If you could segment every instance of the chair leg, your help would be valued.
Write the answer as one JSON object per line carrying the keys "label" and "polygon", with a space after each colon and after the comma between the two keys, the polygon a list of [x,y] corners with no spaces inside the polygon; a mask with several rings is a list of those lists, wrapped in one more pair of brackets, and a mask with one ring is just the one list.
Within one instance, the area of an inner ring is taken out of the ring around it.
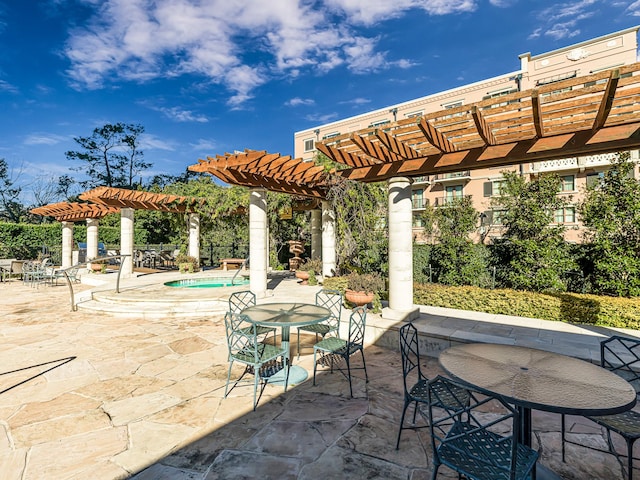
{"label": "chair leg", "polygon": [[316,383],[316,374],[317,366],[316,355],[317,351],[314,347],[314,361],[313,380],[313,384],[315,387]]}
{"label": "chair leg", "polygon": [[628,480],[632,480],[633,476],[633,447],[635,440],[627,440],[627,448],[628,460],[627,464],[628,472]]}
{"label": "chair leg", "polygon": [[[403,411],[401,417],[400,426],[397,438],[396,449],[397,450],[399,449],[399,445],[403,428],[404,419],[405,417],[406,411],[410,402],[405,399]],[[415,424],[415,419],[414,422]]]}
{"label": "chair leg", "polygon": [[366,363],[363,349],[360,349],[361,354],[365,373],[365,378],[367,384],[368,382],[368,375],[366,367]]}
{"label": "chair leg", "polygon": [[297,359],[300,360],[300,329],[298,329],[297,332]]}
{"label": "chair leg", "polygon": [[253,399],[254,397],[253,404],[253,411],[256,411],[257,403],[257,393],[258,385],[260,380],[259,371],[255,371],[259,369],[254,369],[254,394]]}
{"label": "chair leg", "polygon": [[346,362],[348,373],[348,377],[350,389],[350,394],[351,398],[353,398],[352,383],[350,367],[350,364],[348,352],[347,351],[347,355],[344,357]]}
{"label": "chair leg", "polygon": [[563,462],[565,462],[565,437],[566,431],[565,418],[565,414],[561,414],[561,457]]}
{"label": "chair leg", "polygon": [[431,476],[431,480],[436,480],[438,470],[440,465],[438,464],[434,464],[432,474]]}
{"label": "chair leg", "polygon": [[225,387],[225,391],[224,398],[226,398],[228,393],[228,386],[230,382],[231,368],[232,370],[233,361],[231,361],[229,366],[228,373],[227,382]]}

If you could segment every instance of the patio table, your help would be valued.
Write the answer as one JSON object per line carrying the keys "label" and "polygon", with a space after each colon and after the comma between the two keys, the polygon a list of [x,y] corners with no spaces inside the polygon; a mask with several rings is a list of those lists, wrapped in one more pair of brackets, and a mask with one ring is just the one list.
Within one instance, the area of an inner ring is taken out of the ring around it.
{"label": "patio table", "polygon": [[[466,344],[449,348],[440,354],[439,361],[444,370],[462,382],[491,394],[499,395],[516,406],[521,414],[522,424],[520,441],[531,447],[532,428],[531,423],[531,409],[571,415],[604,415],[620,413],[632,408],[636,402],[636,393],[632,385],[619,376],[594,364],[576,358],[541,350],[518,346],[491,344]],[[543,467],[539,472],[538,478],[559,478]]]}
{"label": "patio table", "polygon": [[[260,304],[246,308],[241,313],[246,316],[248,321],[257,325],[272,327],[277,326],[281,327],[281,341],[287,352],[287,360],[291,359],[289,346],[290,338],[290,327],[294,327],[316,324],[326,320],[331,316],[330,310],[324,307],[313,304],[294,302],[284,303],[274,303]],[[289,360],[289,384],[297,384],[303,382],[308,376],[308,372],[300,366],[291,366]],[[287,372],[280,372],[271,378],[269,383],[273,384],[284,383],[284,376]]]}

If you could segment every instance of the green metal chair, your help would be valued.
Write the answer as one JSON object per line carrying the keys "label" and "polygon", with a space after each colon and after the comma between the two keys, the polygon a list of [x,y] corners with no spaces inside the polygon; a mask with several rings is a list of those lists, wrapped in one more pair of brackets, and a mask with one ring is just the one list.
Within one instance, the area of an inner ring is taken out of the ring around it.
{"label": "green metal chair", "polygon": [[[230,295],[229,300],[229,311],[233,313],[241,313],[245,308],[256,305],[256,297],[254,293],[248,290],[245,291],[235,292]],[[273,335],[273,344],[276,345],[276,327],[256,326],[256,329],[258,336],[263,336],[265,341],[267,340],[270,333]]]}
{"label": "green metal chair", "polygon": [[[521,422],[517,409],[498,397],[468,388],[444,377],[439,376],[428,382],[428,420],[431,435],[433,456],[433,468],[431,480],[435,480],[441,465],[445,465],[464,477],[475,480],[523,480],[535,477],[535,468],[538,457],[538,452],[518,442]],[[468,393],[464,398],[457,398],[455,393],[462,390]],[[434,407],[439,409],[438,415],[434,416]],[[421,415],[425,414],[424,410],[420,409]]]}
{"label": "green metal chair", "polygon": [[[397,438],[396,449],[399,449],[402,431],[405,429],[414,429],[425,428],[429,424],[416,425],[416,417],[420,404],[427,406],[429,401],[428,392],[428,386],[429,378],[424,375],[421,370],[419,346],[417,328],[411,323],[407,323],[399,329],[399,347],[401,355],[403,374],[404,400],[404,405]],[[469,395],[466,389],[459,389],[454,392],[455,396],[447,399],[443,391],[441,396],[448,402],[454,404],[459,400],[468,401]],[[413,420],[411,426],[404,426],[405,417],[408,407],[414,402]],[[442,405],[433,405],[439,407]]]}
{"label": "green metal chair", "polygon": [[[626,337],[615,335],[602,341],[600,345],[601,361],[601,366],[615,373],[630,383],[640,395],[640,339]],[[616,451],[611,436],[612,431],[618,434],[625,440],[627,447],[627,460],[628,480],[633,480],[633,448],[635,441],[640,438],[640,413],[634,410],[629,410],[619,414],[599,416],[588,416],[585,417],[606,428],[609,448],[608,452],[621,457]],[[562,460],[565,461],[565,443],[570,443],[588,448],[599,449],[578,443],[567,439],[566,434],[565,416],[562,414]]]}
{"label": "green metal chair", "polygon": [[333,332],[337,335],[339,330],[341,312],[343,301],[343,296],[339,291],[324,289],[316,293],[315,304],[327,308],[331,311],[331,316],[326,322],[298,327],[297,334],[297,344],[298,360],[300,357],[300,331],[307,331],[315,334],[317,343],[319,334],[323,339],[329,334]]}
{"label": "green metal chair", "polygon": [[[338,337],[328,337],[314,345],[314,372],[313,385],[316,385],[316,372],[319,361],[326,365],[328,359],[332,373],[334,369],[334,357],[339,356],[345,361],[347,368],[347,373],[345,374],[343,368],[335,368],[348,377],[351,397],[353,397],[351,374],[352,369],[363,369],[365,373],[365,379],[368,383],[368,377],[364,353],[364,336],[366,324],[366,314],[367,312],[365,307],[356,307],[351,313],[349,321],[348,339],[342,339]],[[363,367],[352,368],[350,362],[350,357],[358,351],[362,354]],[[316,359],[319,351],[321,355],[321,360]]]}
{"label": "green metal chair", "polygon": [[256,325],[248,321],[246,316],[238,313],[227,312],[225,316],[225,326],[230,362],[224,398],[229,394],[229,385],[231,381],[231,371],[235,361],[245,365],[245,369],[241,376],[235,381],[231,390],[240,383],[246,374],[252,374],[254,378],[253,410],[255,411],[260,397],[257,394],[259,384],[263,384],[260,390],[260,396],[272,376],[284,369],[285,375],[284,390],[287,390],[289,368],[288,367],[288,353],[285,349],[272,345],[259,342]]}

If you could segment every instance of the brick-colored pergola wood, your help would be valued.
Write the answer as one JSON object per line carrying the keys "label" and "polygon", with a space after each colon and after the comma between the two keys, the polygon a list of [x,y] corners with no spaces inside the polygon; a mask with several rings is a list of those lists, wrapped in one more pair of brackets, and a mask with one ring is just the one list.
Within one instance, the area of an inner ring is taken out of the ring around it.
{"label": "brick-colored pergola wood", "polygon": [[419,118],[403,119],[385,126],[381,129],[371,127],[316,143],[316,148],[333,160],[350,167],[335,173],[349,179],[368,182],[385,180],[395,176],[419,176],[438,173],[444,173],[627,150],[640,147],[640,62],[634,64],[545,85],[532,90],[516,92],[500,97],[427,114]]}
{"label": "brick-colored pergola wood", "polygon": [[324,168],[313,163],[278,154],[270,154],[265,151],[247,150],[243,152],[220,155],[209,157],[205,160],[199,159],[197,164],[188,167],[191,172],[210,173],[226,183],[252,188],[261,187],[271,191],[312,198],[321,199],[326,198],[327,188],[326,181],[328,175]]}
{"label": "brick-colored pergola wood", "polygon": [[117,211],[122,208],[131,208],[135,210],[145,210],[158,211],[172,213],[192,213],[204,204],[204,199],[193,197],[180,196],[168,194],[147,192],[111,187],[101,186],[83,193],[79,197],[83,200],[97,204],[113,208]]}
{"label": "brick-colored pergola wood", "polygon": [[118,208],[101,205],[85,203],[77,203],[60,202],[43,206],[32,209],[31,213],[38,215],[54,217],[58,221],[76,222],[91,219],[100,219],[109,214],[119,212]]}

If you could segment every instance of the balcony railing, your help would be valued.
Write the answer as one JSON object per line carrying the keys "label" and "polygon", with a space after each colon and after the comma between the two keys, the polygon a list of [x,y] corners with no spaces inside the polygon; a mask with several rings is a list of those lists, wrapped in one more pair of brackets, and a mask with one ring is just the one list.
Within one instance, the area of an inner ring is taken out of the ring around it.
{"label": "balcony railing", "polygon": [[471,175],[470,171],[460,171],[462,172],[457,172],[441,174],[436,174],[433,179],[434,182],[441,183],[451,182],[463,180],[467,181],[471,179]]}
{"label": "balcony railing", "polygon": [[468,195],[465,195],[461,196],[454,196],[436,197],[434,205],[437,207],[449,206],[456,201],[458,201],[464,198],[469,198],[472,196]]}
{"label": "balcony railing", "polygon": [[412,208],[415,209],[422,209],[427,208],[425,207],[429,205],[429,200],[424,198],[413,198],[412,201]]}
{"label": "balcony railing", "polygon": [[573,157],[561,159],[538,162],[533,162],[533,173],[556,171],[584,169],[593,167],[610,165],[617,156],[617,153],[606,153],[579,157]]}
{"label": "balcony railing", "polygon": [[429,176],[420,176],[416,177],[413,177],[413,184],[429,184],[430,182]]}

